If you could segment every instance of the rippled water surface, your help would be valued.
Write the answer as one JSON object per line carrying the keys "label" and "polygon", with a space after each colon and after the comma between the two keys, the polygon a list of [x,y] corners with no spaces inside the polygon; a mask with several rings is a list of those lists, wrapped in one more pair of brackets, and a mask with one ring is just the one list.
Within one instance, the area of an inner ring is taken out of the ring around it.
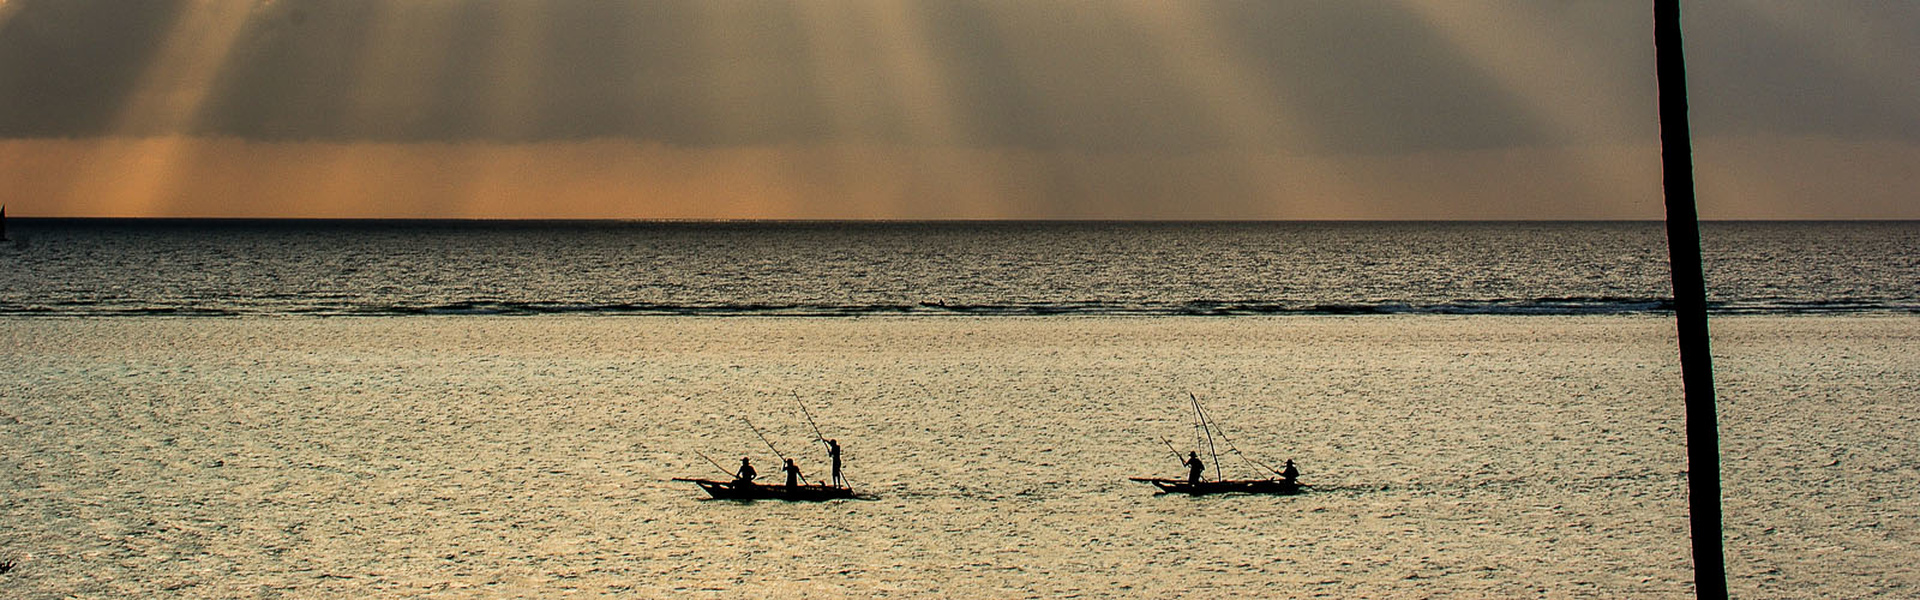
{"label": "rippled water surface", "polygon": [[[0,578],[0,595],[11,598],[986,597],[1679,598],[1691,592],[1680,396],[1669,320],[1642,316],[1418,316],[1120,317],[615,318],[586,316],[0,318],[0,556],[19,566]],[[1759,598],[1907,598],[1920,592],[1920,512],[1916,508],[1920,318],[1834,315],[1716,319],[1725,455],[1728,564],[1736,596]],[[769,473],[777,459],[747,423],[814,475],[824,468],[799,404],[847,447],[851,481],[878,500],[808,504],[712,502],[672,477],[717,475],[702,454],[724,463],[748,454]],[[1255,473],[1228,445],[1259,461],[1298,460],[1313,491],[1296,497],[1164,497],[1126,477],[1180,474],[1163,440],[1193,449],[1187,394],[1197,394],[1231,437],[1217,441],[1229,475]]]}
{"label": "rippled water surface", "polygon": [[[15,242],[0,249],[0,314],[101,316],[152,315],[664,314],[669,315],[1435,314],[1641,314],[1662,312],[1670,295],[1664,229],[1661,223],[675,223],[28,221],[11,225]],[[1877,223],[1709,223],[1703,230],[1711,295],[1720,313],[1920,312],[1920,222]]]}

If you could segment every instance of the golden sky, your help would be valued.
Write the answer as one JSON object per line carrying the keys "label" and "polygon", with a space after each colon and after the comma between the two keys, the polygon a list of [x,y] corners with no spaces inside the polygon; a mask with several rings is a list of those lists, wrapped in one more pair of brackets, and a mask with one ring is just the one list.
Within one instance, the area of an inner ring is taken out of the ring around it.
{"label": "golden sky", "polygon": [[[0,0],[0,200],[17,216],[743,219],[1661,219],[1649,3],[1605,0],[1100,1],[656,0]],[[1920,33],[1920,4],[1899,0],[1699,0],[1685,3],[1701,212],[1704,218],[1920,218]]]}

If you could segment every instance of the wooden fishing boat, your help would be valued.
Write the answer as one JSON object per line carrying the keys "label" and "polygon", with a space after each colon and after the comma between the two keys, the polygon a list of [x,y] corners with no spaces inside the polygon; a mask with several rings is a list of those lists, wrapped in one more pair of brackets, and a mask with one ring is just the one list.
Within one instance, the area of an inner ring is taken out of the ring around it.
{"label": "wooden fishing boat", "polygon": [[[737,500],[741,501],[770,500],[809,502],[850,499],[873,500],[874,496],[856,493],[846,482],[841,472],[841,449],[836,440],[826,438],[814,421],[804,402],[800,402],[796,392],[795,399],[818,440],[827,446],[829,460],[832,466],[831,484],[816,484],[808,482],[800,473],[793,460],[784,453],[746,417],[741,417],[742,422],[786,464],[781,471],[786,472],[788,484],[763,484],[750,481],[756,475],[751,469],[748,458],[742,458],[738,478],[727,480],[691,478],[675,478],[671,480],[694,483],[716,500]],[[704,453],[694,451],[724,474],[728,470]]]}
{"label": "wooden fishing boat", "polygon": [[1227,443],[1231,452],[1239,455],[1251,464],[1279,476],[1262,479],[1203,479],[1202,472],[1204,467],[1195,450],[1183,459],[1171,442],[1164,437],[1159,439],[1182,465],[1191,469],[1191,477],[1183,479],[1132,477],[1132,481],[1148,483],[1158,488],[1160,494],[1177,493],[1196,496],[1222,494],[1292,495],[1302,493],[1304,486],[1296,480],[1299,474],[1292,460],[1288,460],[1284,471],[1272,469],[1245,456],[1202,406],[1196,395],[1188,393],[1194,416],[1194,426],[1198,432],[1196,444],[1203,438],[1217,473],[1220,466],[1220,459],[1213,442],[1216,433]]}
{"label": "wooden fishing boat", "polygon": [[673,480],[693,483],[699,486],[714,499],[727,500],[774,500],[814,502],[841,499],[858,499],[859,497],[851,488],[825,485],[763,485],[751,483],[742,484],[731,481],[685,478],[674,478]]}
{"label": "wooden fishing boat", "polygon": [[1277,479],[1251,480],[1226,480],[1191,482],[1184,479],[1142,478],[1129,478],[1137,482],[1149,483],[1160,489],[1162,493],[1180,493],[1198,496],[1203,495],[1231,493],[1273,495],[1292,495],[1301,493],[1304,487],[1295,480]]}

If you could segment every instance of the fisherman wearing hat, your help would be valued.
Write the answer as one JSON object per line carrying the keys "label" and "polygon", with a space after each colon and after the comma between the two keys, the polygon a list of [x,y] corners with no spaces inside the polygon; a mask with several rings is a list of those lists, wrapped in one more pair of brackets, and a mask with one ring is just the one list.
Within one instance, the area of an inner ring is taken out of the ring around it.
{"label": "fisherman wearing hat", "polygon": [[757,473],[750,463],[749,458],[742,457],[741,465],[733,483],[737,485],[752,485]]}

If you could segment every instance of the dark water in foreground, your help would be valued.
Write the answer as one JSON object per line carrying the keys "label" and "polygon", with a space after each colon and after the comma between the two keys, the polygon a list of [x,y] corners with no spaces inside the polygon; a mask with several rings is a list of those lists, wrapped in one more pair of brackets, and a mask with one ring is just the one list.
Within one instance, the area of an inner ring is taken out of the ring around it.
{"label": "dark water in foreground", "polygon": [[[716,223],[13,220],[9,233],[15,240],[0,253],[0,315],[384,315],[439,314],[787,315],[950,314],[983,315],[1123,314],[1150,315],[1313,314],[1632,314],[1664,311],[1670,296],[1663,223]],[[1920,312],[1920,222],[1709,223],[1703,229],[1713,310],[1726,313]]]}

